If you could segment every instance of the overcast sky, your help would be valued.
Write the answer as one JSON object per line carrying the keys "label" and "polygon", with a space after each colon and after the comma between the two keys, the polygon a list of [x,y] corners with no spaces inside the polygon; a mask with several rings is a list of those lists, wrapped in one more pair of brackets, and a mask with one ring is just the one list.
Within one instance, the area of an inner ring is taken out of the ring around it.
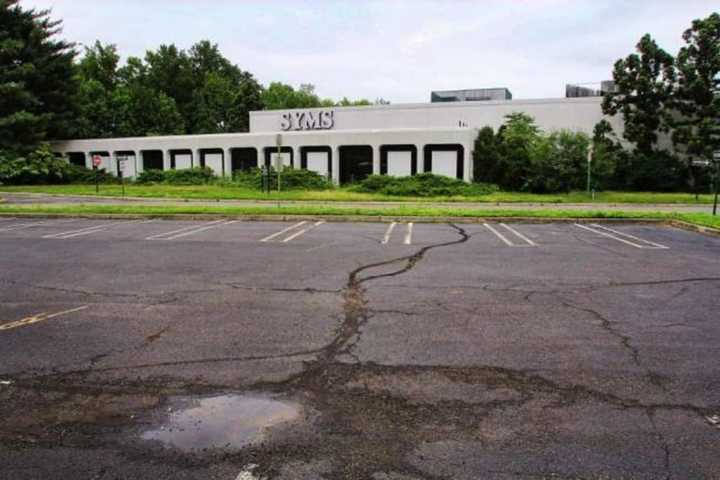
{"label": "overcast sky", "polygon": [[502,86],[508,87],[516,98],[563,97],[565,83],[599,81],[610,78],[613,61],[629,53],[643,33],[651,33],[665,49],[674,54],[681,44],[681,34],[694,18],[704,17],[719,9],[718,0],[531,0],[475,1],[447,0],[349,1],[132,0],[22,0],[24,7],[52,8],[53,17],[64,20],[64,36],[71,41],[89,45],[96,40],[116,44],[123,57],[139,55],[164,43],[174,43],[183,49],[204,38],[219,44],[222,53],[243,69],[252,72],[264,85],[276,80],[291,84],[312,83],[322,97],[384,98],[395,103],[429,101],[430,90]]}

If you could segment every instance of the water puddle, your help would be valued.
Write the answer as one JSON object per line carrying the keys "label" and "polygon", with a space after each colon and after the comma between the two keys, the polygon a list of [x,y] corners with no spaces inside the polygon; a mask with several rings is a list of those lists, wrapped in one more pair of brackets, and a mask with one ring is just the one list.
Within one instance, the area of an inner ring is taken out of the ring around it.
{"label": "water puddle", "polygon": [[297,419],[301,412],[301,406],[293,402],[277,400],[267,396],[257,395],[223,395],[214,397],[198,398],[179,397],[170,402],[176,407],[170,407],[163,425],[159,428],[147,431],[142,434],[142,439],[159,441],[168,446],[188,452],[194,452],[211,449],[237,450],[260,441],[265,437],[268,428]]}

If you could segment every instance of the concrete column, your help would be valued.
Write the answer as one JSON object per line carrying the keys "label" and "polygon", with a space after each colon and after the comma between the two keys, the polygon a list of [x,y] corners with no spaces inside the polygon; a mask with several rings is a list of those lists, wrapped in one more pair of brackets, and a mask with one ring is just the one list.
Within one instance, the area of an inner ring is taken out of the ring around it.
{"label": "concrete column", "polygon": [[378,175],[381,173],[380,170],[380,145],[374,144],[372,145],[373,153],[373,174]]}
{"label": "concrete column", "polygon": [[332,180],[336,185],[340,184],[340,146],[332,146]]}
{"label": "concrete column", "polygon": [[137,175],[141,174],[144,170],[144,156],[143,151],[140,150],[136,152],[135,162]]}
{"label": "concrete column", "polygon": [[93,168],[91,152],[87,151],[89,152],[85,152],[85,164],[86,168],[91,169]]}
{"label": "concrete column", "polygon": [[472,145],[466,145],[464,149],[464,168],[463,177],[466,182],[472,182]]}
{"label": "concrete column", "polygon": [[224,177],[232,177],[232,154],[230,148],[224,148],[223,151],[223,159]]}
{"label": "concrete column", "polygon": [[171,159],[171,150],[165,150],[167,151],[163,151],[163,170],[169,170],[172,168]]}
{"label": "concrete column", "polygon": [[416,144],[415,146],[417,153],[417,173],[424,173],[424,145],[420,144]]}
{"label": "concrete column", "polygon": [[119,173],[118,156],[116,151],[111,151],[113,152],[109,152],[109,156],[110,162],[111,167],[109,173],[113,174],[114,176],[119,177]]}
{"label": "concrete column", "polygon": [[191,159],[191,168],[198,167],[202,166],[201,165],[201,149],[192,149],[191,152],[192,152]]}

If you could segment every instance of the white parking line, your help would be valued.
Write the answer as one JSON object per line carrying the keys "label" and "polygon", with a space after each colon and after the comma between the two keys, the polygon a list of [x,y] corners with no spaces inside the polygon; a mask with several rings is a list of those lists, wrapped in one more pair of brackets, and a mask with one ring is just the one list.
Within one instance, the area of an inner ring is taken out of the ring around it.
{"label": "white parking line", "polygon": [[388,227],[386,231],[382,241],[381,240],[381,244],[387,244],[393,231],[396,226],[397,222],[392,222]]}
{"label": "white parking line", "polygon": [[[190,225],[185,227],[168,232],[159,233],[145,238],[145,240],[157,240],[164,239],[164,237],[173,235],[174,234],[197,228],[197,225]],[[206,223],[201,225],[207,226],[217,224],[225,221],[223,220],[217,220]]]}
{"label": "white parking line", "polygon": [[512,233],[519,238],[526,242],[527,242],[528,245],[533,246],[537,246],[535,242],[528,238],[524,235],[515,229],[504,223],[500,223],[500,225]]}
{"label": "white parking line", "polygon": [[10,225],[6,227],[0,228],[0,231],[10,231],[19,230],[36,226],[42,226],[52,224],[58,224],[67,223],[73,221],[73,218],[68,220],[49,220],[41,222],[26,223],[22,223]]}
{"label": "white parking line", "polygon": [[308,222],[305,221],[301,221],[284,229],[280,231],[270,235],[260,240],[260,242],[266,242],[270,241],[279,236],[289,231],[299,227]]}
{"label": "white parking line", "polygon": [[516,246],[502,234],[490,225],[488,223],[484,223],[483,225],[494,234],[507,245],[512,247]]}
{"label": "white parking line", "polygon": [[235,219],[230,221],[224,221],[220,223],[216,223],[211,225],[206,225],[202,227],[176,234],[177,235],[167,236],[162,239],[167,240],[172,240],[190,235],[204,231],[221,226],[228,225],[238,222]]}
{"label": "white parking line", "polygon": [[[657,244],[651,245],[644,245],[633,242],[621,237],[620,236],[605,232],[600,229],[592,228],[588,226],[579,224],[574,225],[578,227],[591,232],[605,237],[610,238],[625,244],[641,249],[666,249],[670,247],[668,247]],[[613,231],[615,230],[605,229],[627,237],[634,238],[638,240],[647,244],[652,243],[629,235]],[[595,226],[593,223],[593,227]]]}
{"label": "white parking line", "polygon": [[120,225],[147,222],[147,220],[130,220],[132,221],[118,222],[110,222],[85,228],[45,235],[41,238],[66,239],[73,238],[78,236],[87,235],[110,229]]}
{"label": "white parking line", "polygon": [[592,227],[612,232],[618,235],[651,245],[653,247],[659,249],[668,249],[669,247],[647,240],[637,237],[628,233],[621,232],[598,224],[592,224]]}
{"label": "white parking line", "polygon": [[413,223],[411,222],[407,224],[407,229],[403,244],[404,243],[405,245],[409,245],[413,242],[412,241]]}
{"label": "white parking line", "polygon": [[319,221],[306,228],[294,233],[281,241],[284,243],[286,243],[302,235],[308,231],[313,229],[325,223],[325,221]]}

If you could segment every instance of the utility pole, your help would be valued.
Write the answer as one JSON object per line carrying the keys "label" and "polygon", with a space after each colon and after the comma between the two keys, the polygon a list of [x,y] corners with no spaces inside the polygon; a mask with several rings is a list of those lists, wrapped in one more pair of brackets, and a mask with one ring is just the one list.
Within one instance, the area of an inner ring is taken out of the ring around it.
{"label": "utility pole", "polygon": [[713,216],[717,216],[718,200],[718,195],[720,179],[720,151],[715,151],[713,154],[713,160],[715,165],[714,186]]}

